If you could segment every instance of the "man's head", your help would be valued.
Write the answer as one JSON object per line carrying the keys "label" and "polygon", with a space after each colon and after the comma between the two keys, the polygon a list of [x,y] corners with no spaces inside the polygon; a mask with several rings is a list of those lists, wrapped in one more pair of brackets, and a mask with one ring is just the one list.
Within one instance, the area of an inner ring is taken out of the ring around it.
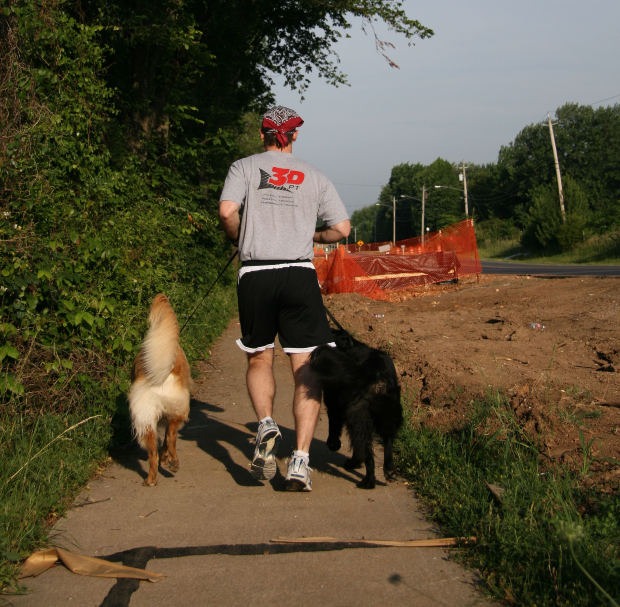
{"label": "man's head", "polygon": [[286,147],[292,143],[297,128],[303,124],[303,119],[292,109],[282,106],[276,106],[269,109],[263,116],[261,127],[261,131],[265,147],[271,147],[275,146],[281,149]]}

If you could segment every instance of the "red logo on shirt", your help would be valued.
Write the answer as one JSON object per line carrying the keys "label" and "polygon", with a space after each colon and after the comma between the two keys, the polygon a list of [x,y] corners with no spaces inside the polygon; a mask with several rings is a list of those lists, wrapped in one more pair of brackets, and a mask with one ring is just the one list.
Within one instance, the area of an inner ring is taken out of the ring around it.
{"label": "red logo on shirt", "polygon": [[277,167],[272,167],[272,175],[269,183],[277,187],[287,184],[296,185],[300,185],[304,180],[305,176],[303,172]]}
{"label": "red logo on shirt", "polygon": [[303,172],[286,168],[277,167],[273,167],[271,174],[269,174],[261,169],[261,181],[259,189],[267,188],[284,189],[295,189],[302,184],[305,178],[305,174]]}

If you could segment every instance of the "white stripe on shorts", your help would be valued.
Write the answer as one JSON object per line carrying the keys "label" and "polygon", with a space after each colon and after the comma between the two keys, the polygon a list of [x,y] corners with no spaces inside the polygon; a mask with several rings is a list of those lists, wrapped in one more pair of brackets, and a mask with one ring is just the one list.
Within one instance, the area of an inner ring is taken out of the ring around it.
{"label": "white stripe on shorts", "polygon": [[266,345],[255,348],[250,348],[244,345],[241,339],[236,339],[236,343],[239,348],[245,352],[251,354],[264,351],[270,349],[275,349],[275,343],[271,343]]}
{"label": "white stripe on shorts", "polygon": [[304,261],[296,262],[289,262],[267,265],[253,265],[243,266],[239,269],[238,276],[238,281],[245,273],[257,271],[279,269],[291,267],[302,267],[315,270],[314,265],[311,261]]}

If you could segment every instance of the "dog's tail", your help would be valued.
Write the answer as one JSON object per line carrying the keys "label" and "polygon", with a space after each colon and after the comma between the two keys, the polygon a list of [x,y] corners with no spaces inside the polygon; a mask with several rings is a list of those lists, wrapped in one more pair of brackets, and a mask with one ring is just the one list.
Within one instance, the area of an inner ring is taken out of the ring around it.
{"label": "dog's tail", "polygon": [[149,315],[149,328],[142,345],[141,356],[148,382],[153,385],[162,385],[175,365],[179,340],[179,325],[173,309],[168,299],[164,294],[160,293],[153,300]]}

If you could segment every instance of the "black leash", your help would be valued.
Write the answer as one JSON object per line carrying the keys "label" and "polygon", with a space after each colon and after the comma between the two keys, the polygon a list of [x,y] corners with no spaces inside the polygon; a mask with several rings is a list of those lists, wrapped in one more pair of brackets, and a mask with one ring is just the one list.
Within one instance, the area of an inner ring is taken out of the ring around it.
{"label": "black leash", "polygon": [[217,276],[205,294],[188,316],[180,330],[181,333],[185,328],[187,324],[201,305],[211,292],[224,273],[228,267],[232,262],[238,253],[238,249],[235,250]]}
{"label": "black leash", "polygon": [[345,330],[342,326],[336,319],[329,309],[325,305],[324,307],[326,312],[329,317],[332,321],[337,327],[337,328],[345,333],[349,334],[349,332]]}

